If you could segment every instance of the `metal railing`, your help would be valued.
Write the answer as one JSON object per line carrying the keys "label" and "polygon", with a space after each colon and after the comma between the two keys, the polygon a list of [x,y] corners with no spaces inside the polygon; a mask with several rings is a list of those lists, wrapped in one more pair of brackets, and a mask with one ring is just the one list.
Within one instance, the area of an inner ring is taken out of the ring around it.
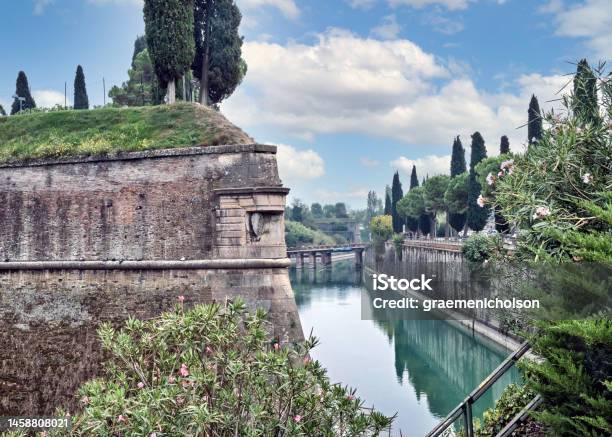
{"label": "metal railing", "polygon": [[449,415],[432,430],[427,435],[427,437],[434,437],[441,436],[459,417],[463,416],[463,419],[466,437],[474,437],[474,431],[472,413],[473,404],[498,380],[524,355],[530,350],[531,346],[528,342],[525,342],[514,352],[507,357],[488,377],[484,379],[476,389],[474,389],[462,403],[449,413]]}

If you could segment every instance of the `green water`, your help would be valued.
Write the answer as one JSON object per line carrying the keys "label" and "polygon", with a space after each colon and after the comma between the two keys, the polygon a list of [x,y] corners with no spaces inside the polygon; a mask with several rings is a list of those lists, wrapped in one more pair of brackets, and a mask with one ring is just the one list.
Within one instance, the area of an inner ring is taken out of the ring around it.
{"label": "green water", "polygon": [[[313,352],[313,357],[321,362],[328,370],[331,380],[357,388],[357,395],[387,415],[398,414],[393,431],[393,435],[414,436],[423,436],[455,407],[489,374],[502,362],[509,352],[493,343],[445,321],[433,320],[411,320],[386,322],[361,320],[361,294],[364,289],[362,276],[353,266],[353,261],[335,262],[331,270],[291,269],[291,279],[305,335],[311,332],[320,339],[320,344]],[[474,416],[480,416],[485,409],[492,406],[506,385],[520,380],[518,372],[514,369],[500,380],[475,405]]]}

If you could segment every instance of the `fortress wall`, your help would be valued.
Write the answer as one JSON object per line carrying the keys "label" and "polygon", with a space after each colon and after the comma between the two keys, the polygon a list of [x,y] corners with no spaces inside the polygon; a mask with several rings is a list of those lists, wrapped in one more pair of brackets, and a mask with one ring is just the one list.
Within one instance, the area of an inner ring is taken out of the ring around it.
{"label": "fortress wall", "polygon": [[272,334],[287,342],[304,338],[288,276],[283,217],[287,189],[283,188],[278,176],[274,146],[224,146],[132,153],[114,158],[38,161],[0,168],[0,411],[0,415],[51,414],[57,406],[76,407],[75,391],[83,381],[100,374],[103,355],[95,330],[106,320],[119,327],[129,315],[147,319],[173,307],[179,294],[185,296],[185,306],[242,297],[251,308],[262,307],[268,310]]}

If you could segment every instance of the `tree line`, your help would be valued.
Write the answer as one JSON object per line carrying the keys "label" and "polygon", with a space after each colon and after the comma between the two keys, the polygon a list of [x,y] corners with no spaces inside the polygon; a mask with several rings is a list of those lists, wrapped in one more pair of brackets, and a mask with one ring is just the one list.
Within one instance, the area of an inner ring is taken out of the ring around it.
{"label": "tree line", "polygon": [[[129,79],[120,86],[113,86],[108,94],[116,106],[141,106],[175,102],[178,95],[183,100],[196,100],[207,106],[217,105],[232,94],[243,79],[248,67],[242,56],[243,37],[238,33],[242,15],[234,0],[145,0],[143,10],[145,25],[145,35],[137,38],[134,44],[134,52],[128,73]],[[20,71],[17,79],[15,96],[10,115],[35,109],[37,104],[33,99],[25,72]],[[74,109],[90,109],[83,70],[79,64],[74,79]],[[6,115],[5,109],[0,106],[0,115]]]}
{"label": "tree line", "polygon": [[[16,87],[11,108],[10,115],[14,115],[26,111],[30,112],[37,108],[36,102],[32,96],[30,87],[26,73],[23,71],[19,71],[16,81]],[[76,70],[74,82],[74,94],[73,92],[74,102],[72,108],[79,110],[89,109],[89,101],[86,88],[85,78],[82,66],[78,65]],[[3,116],[7,115],[3,107],[0,104],[0,115]]]}
{"label": "tree line", "polygon": [[[468,229],[478,232],[484,229],[489,218],[493,214],[496,231],[503,234],[509,232],[511,226],[501,213],[498,206],[492,205],[495,195],[492,187],[497,179],[508,173],[513,171],[513,156],[507,135],[501,136],[498,156],[488,158],[483,136],[478,131],[471,135],[471,154],[468,168],[465,157],[465,150],[459,136],[453,139],[450,169],[450,175],[427,176],[419,183],[416,166],[412,167],[409,190],[404,194],[398,171],[394,174],[391,187],[387,186],[382,214],[391,216],[392,233],[400,233],[405,231],[414,235],[428,235],[437,236],[439,232],[437,220],[441,214],[446,215],[444,236],[450,236],[451,232],[467,234]],[[586,60],[582,59],[578,64],[574,84],[572,110],[589,119],[598,118],[597,105],[597,92],[592,87],[588,89],[578,84],[594,83],[594,75]],[[529,102],[527,126],[528,147],[536,147],[543,136],[543,118],[537,97],[533,94]],[[368,196],[367,214],[370,219],[380,214],[375,206],[380,202],[375,192],[370,192]],[[380,228],[381,222],[376,224]],[[387,235],[388,231],[382,233]]]}

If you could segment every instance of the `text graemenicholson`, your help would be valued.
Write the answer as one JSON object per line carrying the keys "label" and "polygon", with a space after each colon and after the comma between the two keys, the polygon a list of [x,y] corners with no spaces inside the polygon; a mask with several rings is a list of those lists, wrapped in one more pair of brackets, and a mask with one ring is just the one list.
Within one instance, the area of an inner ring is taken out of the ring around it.
{"label": "text graemenicholson", "polygon": [[[398,296],[383,297],[377,296],[371,301],[375,309],[421,309],[426,312],[435,309],[445,310],[456,309],[540,309],[540,300],[527,300],[514,298],[508,299],[499,298],[461,299],[435,299],[425,295],[418,298]],[[396,278],[392,275],[382,274],[373,274],[373,291],[378,292],[386,291],[403,292],[409,291],[420,292],[435,292],[431,284],[434,278],[429,278],[422,274],[417,278]]]}

